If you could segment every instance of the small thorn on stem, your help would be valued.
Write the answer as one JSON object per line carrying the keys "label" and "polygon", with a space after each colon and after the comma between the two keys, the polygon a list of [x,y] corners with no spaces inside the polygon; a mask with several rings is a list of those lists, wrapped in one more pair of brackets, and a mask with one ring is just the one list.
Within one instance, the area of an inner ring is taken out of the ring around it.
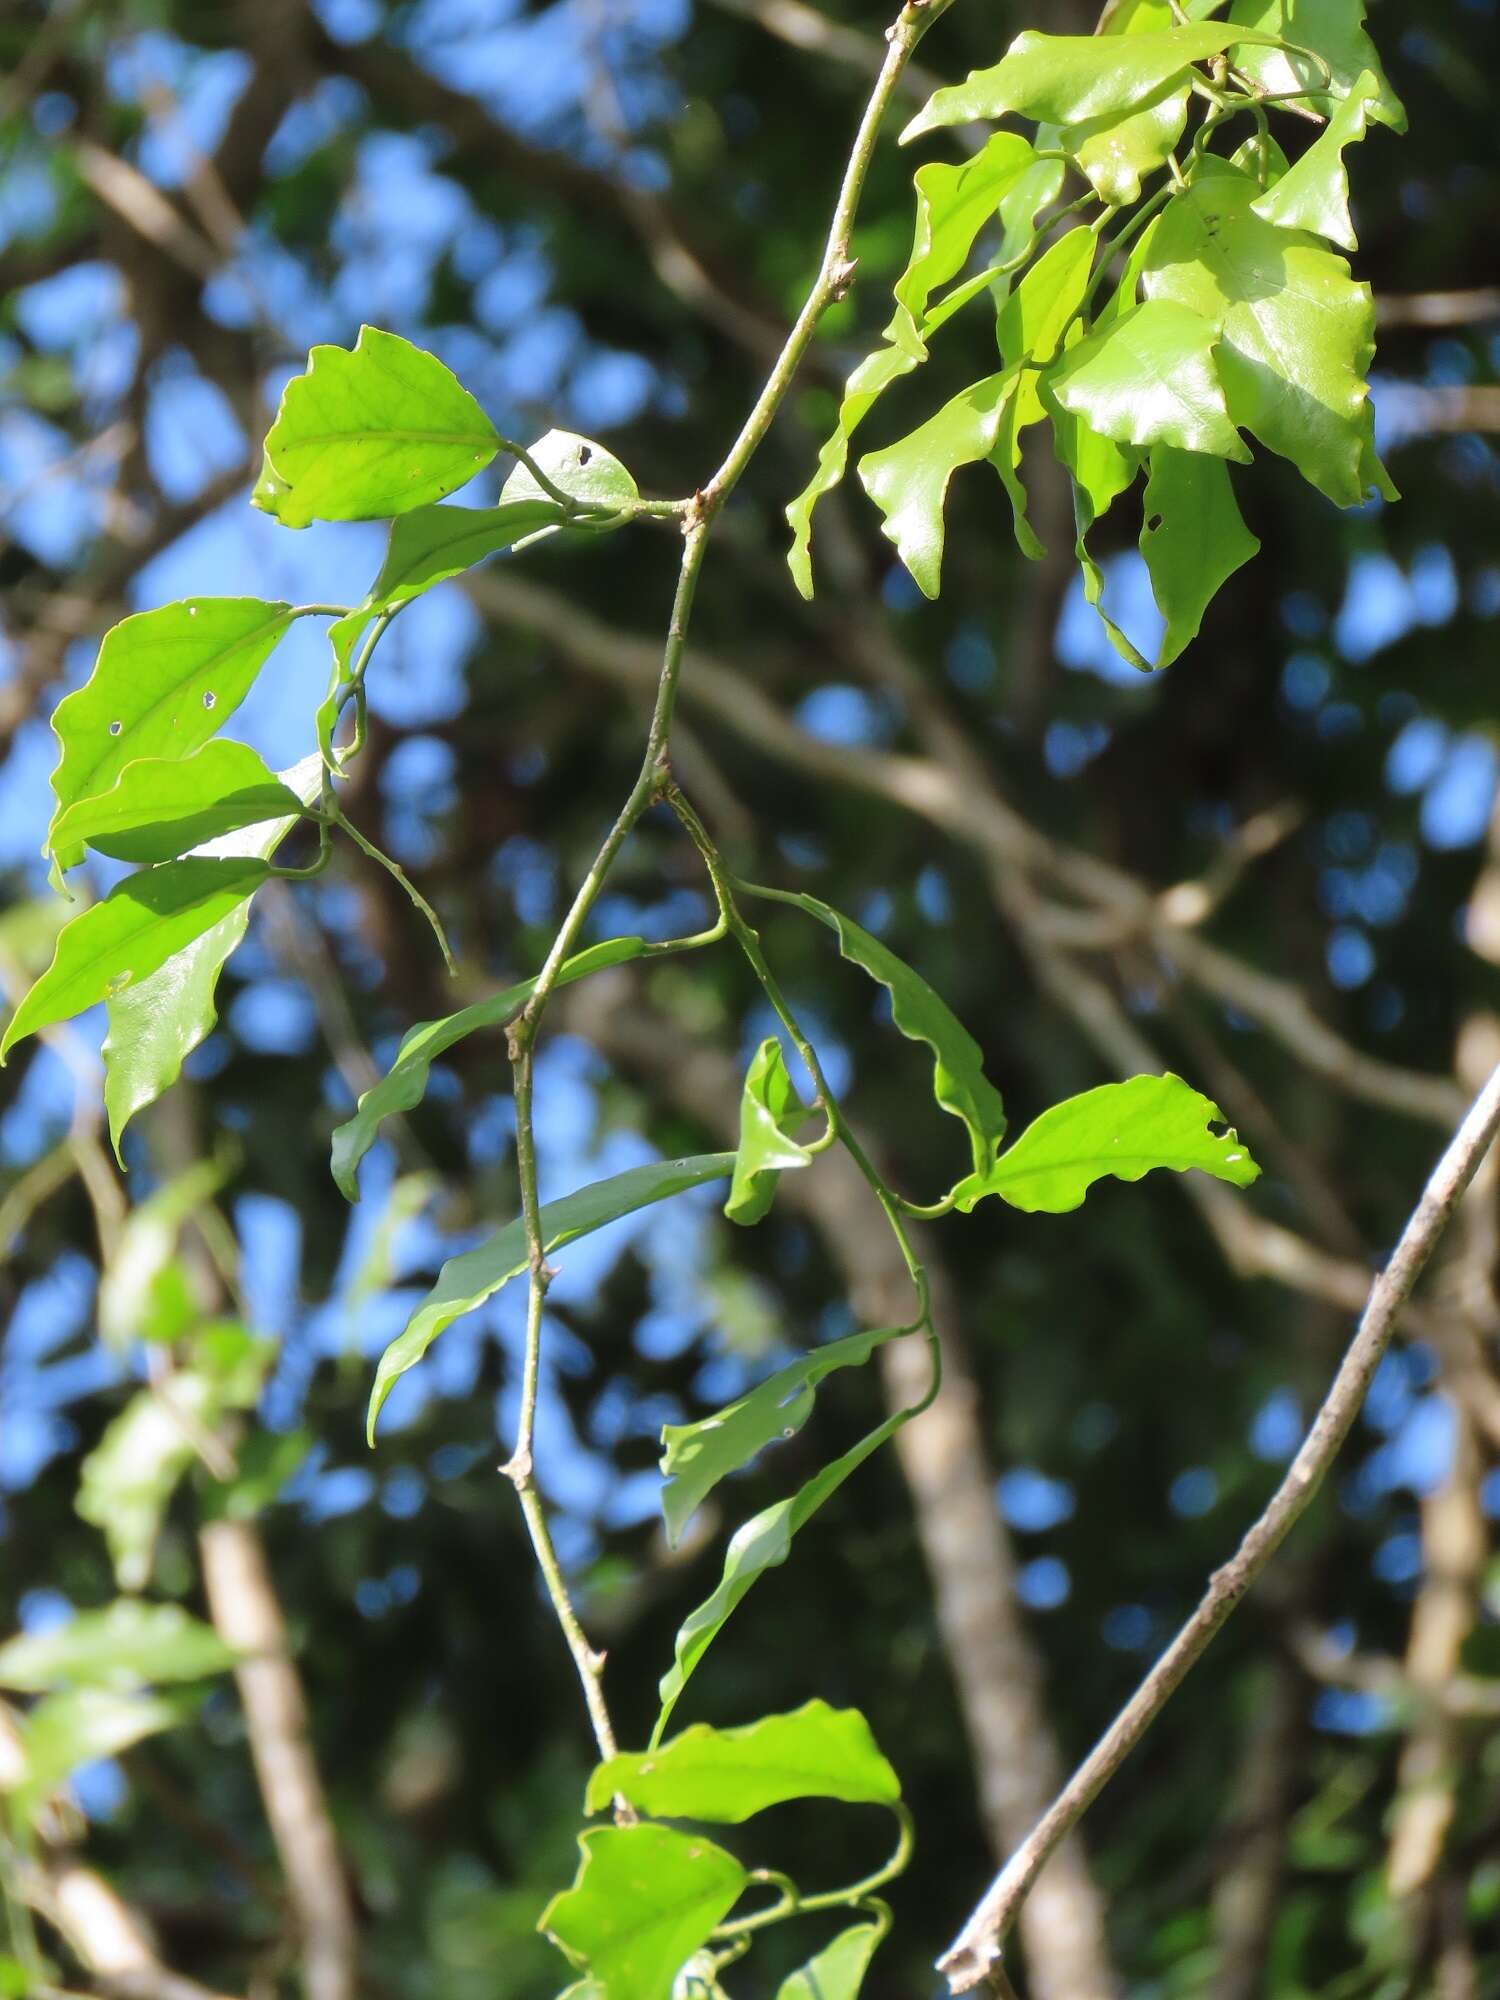
{"label": "small thorn on stem", "polygon": [[503,1476],[507,1477],[518,1492],[530,1484],[533,1468],[532,1456],[528,1447],[522,1447],[515,1452],[512,1457],[500,1466],[499,1470]]}
{"label": "small thorn on stem", "polygon": [[858,260],[845,256],[835,265],[830,273],[829,286],[829,296],[832,301],[839,301],[846,296],[853,282],[857,268]]}

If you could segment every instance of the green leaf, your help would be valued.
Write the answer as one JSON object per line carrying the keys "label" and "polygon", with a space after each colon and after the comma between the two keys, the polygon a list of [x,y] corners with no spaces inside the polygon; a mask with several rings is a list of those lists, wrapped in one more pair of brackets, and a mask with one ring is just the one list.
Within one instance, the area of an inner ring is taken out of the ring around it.
{"label": "green leaf", "polygon": [[917,208],[913,247],[907,267],[893,288],[898,312],[886,337],[924,361],[927,351],[920,327],[933,292],[965,267],[980,231],[995,218],[1002,199],[1038,161],[1031,144],[1016,134],[993,134],[980,151],[958,166],[936,161],[919,168],[914,177]]}
{"label": "green leaf", "polygon": [[119,883],[110,895],[72,920],[60,934],[52,964],[23,999],[0,1040],[0,1066],[17,1042],[44,1028],[78,1014],[149,975],[247,901],[268,875],[268,863],[258,859],[223,860],[200,857],[171,862],[140,872]]}
{"label": "green leaf", "polygon": [[1090,231],[1077,225],[1048,248],[1006,298],[997,318],[997,339],[1003,361],[1022,370],[1014,396],[1006,406],[991,459],[1011,500],[1017,542],[1028,559],[1039,560],[1044,552],[1027,519],[1027,496],[1019,475],[1022,433],[1047,414],[1040,391],[1043,366],[1051,362],[1073,323],[1087,287],[1097,241]]}
{"label": "green leaf", "polygon": [[1174,79],[1123,117],[1114,113],[1061,128],[1057,143],[1069,153],[1100,199],[1113,206],[1131,206],[1140,199],[1143,178],[1163,167],[1183,133],[1191,85]]}
{"label": "green leaf", "polygon": [[445,497],[489,463],[499,448],[499,438],[483,409],[441,361],[398,336],[363,325],[353,351],[322,344],[311,349],[307,371],[288,383],[265,445],[268,466],[288,490],[268,490],[264,480],[255,490],[252,501],[287,526],[301,527],[314,520],[353,520],[396,516]]}
{"label": "green leaf", "polygon": [[1144,524],[1139,546],[1147,565],[1155,601],[1167,623],[1157,664],[1160,668],[1174,661],[1198,634],[1204,612],[1224,581],[1257,553],[1260,544],[1243,523],[1226,467],[1221,460],[1160,445],[1153,448],[1144,502]]}
{"label": "green leaf", "polygon": [[301,801],[270,770],[258,754],[246,744],[225,740],[209,743],[182,760],[146,758],[127,765],[109,790],[80,800],[59,815],[55,836],[61,849],[82,842],[111,857],[132,862],[159,862],[173,859],[215,837],[278,817],[301,814]]}
{"label": "green leaf", "polygon": [[770,1209],[780,1171],[808,1166],[813,1156],[792,1135],[811,1115],[794,1090],[779,1040],[771,1036],[761,1043],[749,1066],[741,1098],[740,1135],[731,1189],[723,1211],[728,1219],[742,1225],[758,1223]]}
{"label": "green leaf", "polygon": [[1159,443],[1245,462],[1251,458],[1229,417],[1214,360],[1217,330],[1197,312],[1168,299],[1149,299],[1070,349],[1049,378],[1054,395],[1063,407],[1084,419],[1094,431],[1118,443],[1143,448]]}
{"label": "green leaf", "polygon": [[[620,460],[593,440],[568,431],[552,430],[527,448],[532,460],[555,486],[574,500],[598,509],[618,509],[639,498],[638,484]],[[506,479],[501,494],[501,505],[552,503],[527,466],[518,462]],[[615,525],[601,517],[591,521],[585,514],[568,524],[575,529],[586,530]],[[536,532],[550,531],[545,523]]]}
{"label": "green leaf", "polygon": [[1279,226],[1310,231],[1352,250],[1358,248],[1349,208],[1349,184],[1343,155],[1346,147],[1364,138],[1369,120],[1378,110],[1380,86],[1372,71],[1361,72],[1349,95],[1336,103],[1326,128],[1296,163],[1287,169],[1253,204],[1256,215]]}
{"label": "green leaf", "polygon": [[802,1429],[813,1411],[816,1388],[826,1376],[844,1367],[863,1365],[877,1346],[894,1336],[895,1328],[851,1334],[805,1354],[711,1416],[687,1424],[663,1426],[660,1468],[664,1478],[661,1500],[669,1546],[676,1547],[691,1516],[710,1492],[731,1473],[748,1463],[769,1443],[790,1438]]}
{"label": "green leaf", "polygon": [[1172,1073],[1102,1085],[1058,1103],[1036,1119],[985,1175],[975,1175],[956,1190],[957,1207],[967,1212],[985,1195],[998,1194],[1007,1204],[1027,1212],[1066,1213],[1081,1205],[1090,1187],[1104,1175],[1134,1182],[1157,1167],[1182,1172],[1197,1168],[1240,1188],[1250,1185],[1261,1172],[1232,1128],[1220,1136],[1208,1131],[1209,1124],[1223,1121],[1219,1108]]}
{"label": "green leaf", "polygon": [[93,673],[83,687],[59,702],[51,721],[62,752],[51,783],[58,802],[46,841],[63,870],[83,859],[83,841],[59,842],[59,823],[69,806],[107,790],[130,763],[147,758],[184,758],[214,736],[248,693],[261,666],[295,618],[291,605],[248,598],[196,598],[127,617],[105,635]]}
{"label": "green leaf", "polygon": [[29,1818],[80,1765],[114,1756],[142,1739],[188,1719],[182,1706],[158,1697],[85,1686],[48,1695],[30,1708],[19,1724],[26,1772],[13,1794],[14,1806],[21,1819]]}
{"label": "green leaf", "polygon": [[[404,1036],[392,1068],[359,1099],[355,1114],[333,1133],[331,1170],[336,1183],[349,1201],[358,1200],[357,1166],[377,1139],[383,1120],[416,1107],[425,1092],[431,1063],[461,1039],[475,1032],[506,1024],[524,1006],[536,983],[533,977],[445,1018],[416,1025]],[[628,935],[591,946],[563,963],[555,984],[567,985],[590,974],[640,957],[646,950],[645,940]]]}
{"label": "green leaf", "polygon": [[[199,1160],[163,1183],[146,1200],[130,1208],[100,1279],[97,1315],[100,1337],[107,1345],[122,1349],[140,1338],[174,1339],[198,1315],[191,1292],[175,1262],[182,1227],[223,1189],[234,1163],[232,1156]],[[149,1325],[162,1278],[170,1273],[180,1290],[184,1317],[159,1334]]]}
{"label": "green leaf", "polygon": [[1271,46],[1237,48],[1234,64],[1272,94],[1303,90],[1307,104],[1328,118],[1339,100],[1353,91],[1366,71],[1376,79],[1379,94],[1369,116],[1399,132],[1406,130],[1406,111],[1383,74],[1374,46],[1364,31],[1365,0],[1234,0],[1229,13],[1230,24],[1284,40],[1320,55],[1333,71],[1332,93],[1320,91],[1323,78],[1317,64],[1304,55]]}
{"label": "green leaf", "polygon": [[[109,1029],[102,1050],[106,1070],[104,1096],[112,1145],[118,1158],[123,1134],[132,1117],[151,1104],[177,1081],[183,1061],[211,1032],[216,1022],[215,993],[221,967],[245,936],[251,906],[247,899],[149,976],[136,979],[108,1000]],[[269,858],[297,822],[289,817],[208,843],[203,851],[207,858]],[[278,776],[301,803],[309,805],[320,789],[323,767],[321,758],[313,754]]]}
{"label": "green leaf", "polygon": [[[528,1255],[523,1218],[516,1219],[476,1248],[446,1261],[433,1288],[401,1334],[386,1349],[379,1364],[369,1404],[367,1435],[373,1445],[377,1416],[395,1381],[424,1355],[430,1345],[454,1320],[482,1304],[527,1267]],[[601,1181],[541,1208],[540,1221],[545,1248],[550,1250],[656,1202],[732,1173],[734,1155],[722,1153],[648,1163]]]}
{"label": "green leaf", "polygon": [[390,610],[549,526],[559,525],[565,518],[559,505],[544,497],[514,500],[492,508],[474,509],[447,504],[418,508],[393,522],[385,559],[362,610],[371,615]]}
{"label": "green leaf", "polygon": [[811,518],[818,501],[841,482],[847,466],[849,439],[886,388],[919,365],[913,355],[893,346],[879,348],[862,361],[846,380],[834,433],[824,442],[811,481],[784,511],[794,536],[787,560],[796,587],[804,599],[812,599],[813,589],[810,550]]}
{"label": "green leaf", "polygon": [[1243,36],[1224,24],[1172,28],[1128,36],[1055,36],[1029,30],[1016,38],[999,65],[971,73],[963,84],[940,89],[901,133],[902,144],[940,127],[1015,114],[1067,126],[1130,112],[1187,73],[1191,65],[1216,55]]}
{"label": "green leaf", "polygon": [[44,1633],[22,1633],[0,1647],[0,1687],[28,1693],[40,1693],[70,1685],[132,1689],[148,1685],[200,1680],[227,1670],[237,1657],[213,1629],[174,1604],[149,1604],[122,1597],[100,1611],[77,1613],[63,1625]]}
{"label": "green leaf", "polygon": [[900,1780],[876,1744],[864,1715],[854,1709],[837,1710],[816,1698],[794,1712],[765,1717],[747,1726],[722,1730],[700,1723],[647,1752],[619,1754],[596,1767],[587,1784],[586,1811],[603,1811],[617,1794],[651,1817],[737,1824],[776,1804],[808,1797],[890,1806],[901,1800]]}
{"label": "green leaf", "polygon": [[1195,183],[1174,197],[1160,218],[1142,279],[1148,299],[1172,300],[1198,312],[1221,331],[1218,364],[1231,419],[1290,461],[1338,506],[1358,505],[1364,494],[1366,369],[1373,352],[1373,308],[1368,286],[1352,281],[1347,263],[1313,235],[1271,224],[1253,211],[1259,185],[1226,165],[1225,171]]}
{"label": "green leaf", "polygon": [[676,1974],[737,1902],[749,1879],[740,1861],[711,1842],[664,1826],[647,1824],[591,1830],[578,1837],[583,1859],[572,1887],[551,1899],[538,1925],[609,2000],[668,2000]]}
{"label": "green leaf", "polygon": [[860,1465],[916,1413],[914,1409],[898,1412],[871,1431],[844,1455],[819,1470],[793,1497],[774,1503],[740,1526],[727,1547],[721,1580],[714,1593],[691,1613],[676,1633],[673,1664],[659,1684],[661,1706],[652,1737],[653,1746],[659,1743],[680,1695],[707,1650],[749,1590],[767,1570],[785,1562],[797,1532]]}
{"label": "green leaf", "polygon": [[944,508],[949,482],[958,467],[985,459],[994,450],[1006,404],[1017,387],[1018,371],[1010,367],[970,385],[949,401],[940,411],[899,442],[861,458],[856,471],[884,518],[883,530],[927,598],[939,595],[944,544]]}
{"label": "green leaf", "polygon": [[925,1043],[934,1054],[934,1097],[940,1108],[962,1121],[968,1130],[975,1171],[984,1172],[993,1160],[1004,1134],[1006,1121],[1001,1096],[984,1074],[981,1049],[938,994],[910,967],[876,938],[817,898],[799,895],[797,904],[837,933],[842,955],[891,992],[893,1025],[908,1039]]}
{"label": "green leaf", "polygon": [[874,1953],[885,1933],[886,1925],[877,1922],[855,1925],[842,1932],[809,1962],[788,1976],[778,1988],[777,2000],[855,2000]]}

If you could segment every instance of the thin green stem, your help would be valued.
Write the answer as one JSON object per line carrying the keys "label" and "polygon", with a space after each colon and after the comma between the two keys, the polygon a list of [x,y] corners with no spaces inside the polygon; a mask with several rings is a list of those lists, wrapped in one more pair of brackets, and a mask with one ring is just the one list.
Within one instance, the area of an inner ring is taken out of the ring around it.
{"label": "thin green stem", "polygon": [[332,819],[370,859],[374,860],[396,880],[414,906],[427,921],[437,941],[450,976],[455,976],[457,969],[444,928],[435,910],[412,882],[400,864],[361,833],[335,802]]}
{"label": "thin green stem", "polygon": [[[756,1871],[754,1880],[774,1880],[783,1888],[780,1899],[766,1908],[718,1925],[711,1935],[714,1941],[744,1936],[794,1916],[863,1904],[875,1898],[875,1892],[903,1873],[909,1863],[914,1841],[914,1827],[911,1811],[900,1801],[889,1808],[898,1821],[897,1845],[888,1860],[866,1877],[845,1887],[803,1896],[790,1879],[767,1871]],[[877,1904],[888,1926],[890,1913]]]}

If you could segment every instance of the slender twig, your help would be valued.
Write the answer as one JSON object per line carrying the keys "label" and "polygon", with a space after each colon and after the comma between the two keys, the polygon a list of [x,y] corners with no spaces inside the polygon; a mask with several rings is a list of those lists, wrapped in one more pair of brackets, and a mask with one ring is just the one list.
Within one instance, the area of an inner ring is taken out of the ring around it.
{"label": "slender twig", "polygon": [[1306,1437],[1281,1484],[1230,1560],[1215,1572],[1199,1605],[1030,1835],[997,1876],[952,1947],[937,1963],[956,1994],[984,1981],[1035,1878],[1060,1840],[1073,1828],[1152,1724],[1311,1502],[1351,1428],[1407,1298],[1500,1127],[1500,1070],[1498,1066],[1471,1106],[1438,1163],[1384,1270],[1376,1278],[1354,1337]]}

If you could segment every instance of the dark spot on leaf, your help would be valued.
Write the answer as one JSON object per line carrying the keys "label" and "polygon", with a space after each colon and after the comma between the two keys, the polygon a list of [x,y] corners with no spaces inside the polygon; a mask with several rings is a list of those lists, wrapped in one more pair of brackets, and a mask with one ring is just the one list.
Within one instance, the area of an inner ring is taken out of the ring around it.
{"label": "dark spot on leaf", "polygon": [[1162,527],[1163,515],[1157,511],[1144,523],[1147,533],[1155,533]]}
{"label": "dark spot on leaf", "polygon": [[593,454],[591,446],[584,445],[579,448],[578,461],[580,465],[584,465],[590,462]]}

